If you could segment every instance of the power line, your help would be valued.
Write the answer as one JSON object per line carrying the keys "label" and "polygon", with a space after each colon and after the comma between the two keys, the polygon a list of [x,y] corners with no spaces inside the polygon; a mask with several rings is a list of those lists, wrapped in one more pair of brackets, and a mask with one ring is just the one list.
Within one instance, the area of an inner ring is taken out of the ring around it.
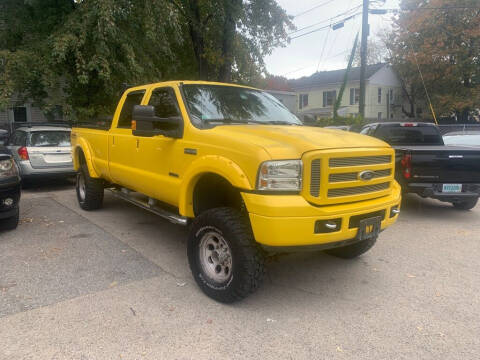
{"label": "power line", "polygon": [[288,34],[289,35],[305,30],[324,23],[328,22],[337,18],[348,14],[359,9],[363,5],[359,5],[355,7],[343,12],[344,13],[337,14],[337,15],[330,18],[325,19],[321,21],[304,27],[299,29],[295,30]]}
{"label": "power line", "polygon": [[325,2],[315,6],[309,9],[295,15],[294,14],[294,18],[296,18],[303,15],[308,13],[316,9],[326,5],[336,0],[329,0]]}
{"label": "power line", "polygon": [[381,9],[387,12],[391,12],[396,13],[404,11],[408,11],[427,10],[461,10],[476,9],[480,10],[480,7],[461,7],[454,6],[450,7],[425,7],[413,8],[393,9]]}
{"label": "power line", "polygon": [[[305,33],[292,37],[289,38],[289,40],[291,40],[299,38],[310,34],[316,32],[332,27],[333,24],[329,24],[329,25],[324,26]],[[340,20],[336,23],[341,23],[354,18],[360,14],[362,13],[360,12],[359,12]]]}

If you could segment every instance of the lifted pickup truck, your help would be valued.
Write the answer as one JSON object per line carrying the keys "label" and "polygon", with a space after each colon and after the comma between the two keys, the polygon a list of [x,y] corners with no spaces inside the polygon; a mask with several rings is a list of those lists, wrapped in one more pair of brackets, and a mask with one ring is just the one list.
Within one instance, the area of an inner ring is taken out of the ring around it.
{"label": "lifted pickup truck", "polygon": [[397,221],[401,199],[399,186],[394,179],[394,151],[388,144],[374,138],[337,130],[327,130],[305,126],[276,99],[258,89],[228,84],[185,81],[152,84],[129,89],[123,94],[108,130],[80,124],[72,128],[72,151],[75,168],[78,172],[76,189],[80,207],[88,211],[101,208],[105,188],[109,188],[115,195],[180,224],[191,225],[187,252],[191,270],[198,285],[207,295],[218,301],[231,302],[244,298],[259,286],[264,272],[264,256],[268,251],[279,252],[306,249],[321,249],[341,258],[351,258],[361,255],[373,246],[380,231]]}
{"label": "lifted pickup truck", "polygon": [[430,123],[392,122],[367,124],[361,132],[378,138],[390,144],[396,151],[396,179],[401,185],[404,193],[415,193],[423,197],[429,197],[453,204],[456,209],[468,210],[476,206],[480,192],[480,149],[458,146],[445,146],[440,132],[437,126]]}

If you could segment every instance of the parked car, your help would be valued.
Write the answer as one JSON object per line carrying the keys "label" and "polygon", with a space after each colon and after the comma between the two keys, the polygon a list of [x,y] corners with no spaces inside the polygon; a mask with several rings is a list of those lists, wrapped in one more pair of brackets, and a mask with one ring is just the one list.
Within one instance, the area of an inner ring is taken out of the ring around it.
{"label": "parked car", "polygon": [[449,145],[466,146],[471,147],[480,148],[480,131],[473,131],[463,131],[453,132],[447,133],[443,135],[443,140],[445,145]]}
{"label": "parked car", "polygon": [[445,146],[440,131],[436,125],[429,123],[413,123],[388,122],[368,124],[362,129],[361,133],[376,137],[383,140],[393,146],[396,151],[396,179],[401,185],[404,192],[415,193],[423,197],[429,197],[453,204],[456,208],[467,210],[476,206],[480,193],[480,149],[468,148],[464,146]]}
{"label": "parked car", "polygon": [[12,230],[17,227],[19,220],[20,181],[19,172],[12,156],[6,147],[0,146],[0,230]]}
{"label": "parked car", "polygon": [[179,224],[191,224],[187,251],[190,268],[199,287],[209,296],[220,302],[232,302],[246,297],[259,286],[264,272],[264,255],[266,251],[326,250],[332,255],[344,258],[354,258],[369,250],[375,243],[380,231],[393,224],[398,217],[400,202],[400,187],[393,178],[394,151],[386,142],[356,134],[305,126],[277,100],[263,91],[238,85],[187,81],[175,81],[134,87],[125,92],[119,102],[112,122],[108,128],[76,126],[72,129],[72,147],[75,168],[78,172],[76,190],[80,208],[94,211],[102,206],[104,187],[108,188],[117,196]]}
{"label": "parked car", "polygon": [[9,135],[9,134],[8,130],[2,129],[0,129],[0,146],[3,145],[5,145],[8,139]]}
{"label": "parked car", "polygon": [[65,177],[75,175],[72,162],[70,136],[71,132],[71,128],[55,124],[50,125],[33,123],[18,127],[12,134],[7,145],[14,157],[19,167],[21,178],[26,179],[52,177]]}
{"label": "parked car", "polygon": [[350,127],[351,126],[345,125],[340,125],[336,126],[326,126],[323,128],[330,129],[336,129],[345,131],[349,131]]}

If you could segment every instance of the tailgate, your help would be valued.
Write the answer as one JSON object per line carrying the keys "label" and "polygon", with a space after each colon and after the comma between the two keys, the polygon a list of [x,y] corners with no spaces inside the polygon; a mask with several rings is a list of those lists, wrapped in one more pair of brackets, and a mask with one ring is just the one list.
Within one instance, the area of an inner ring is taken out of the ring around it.
{"label": "tailgate", "polygon": [[[427,182],[450,183],[480,183],[480,150],[472,149],[463,147],[435,146],[418,146],[400,150],[400,156],[405,152],[409,152],[412,157],[412,182]],[[397,161],[397,166],[401,166]]]}
{"label": "tailgate", "polygon": [[69,167],[73,166],[72,164],[71,147],[27,147],[31,165],[34,168],[64,167]]}

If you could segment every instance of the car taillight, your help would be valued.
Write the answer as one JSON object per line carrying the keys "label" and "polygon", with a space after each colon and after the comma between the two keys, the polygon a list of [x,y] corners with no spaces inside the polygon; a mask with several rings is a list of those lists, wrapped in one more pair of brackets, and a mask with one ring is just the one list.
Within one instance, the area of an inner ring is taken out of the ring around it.
{"label": "car taillight", "polygon": [[411,169],[412,171],[411,164],[411,158],[412,160],[411,154],[404,154],[401,161],[403,175],[405,179],[409,179],[411,176]]}
{"label": "car taillight", "polygon": [[26,147],[21,147],[18,149],[18,153],[22,161],[23,160],[29,160],[29,155]]}

